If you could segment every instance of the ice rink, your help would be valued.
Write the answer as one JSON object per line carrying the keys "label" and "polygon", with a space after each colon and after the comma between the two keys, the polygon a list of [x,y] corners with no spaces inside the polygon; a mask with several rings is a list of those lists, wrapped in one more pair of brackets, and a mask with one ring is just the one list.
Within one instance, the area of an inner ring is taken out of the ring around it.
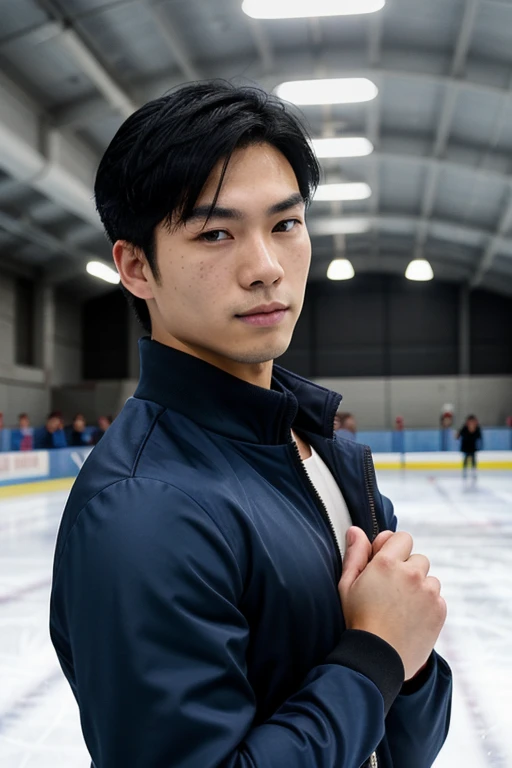
{"label": "ice rink", "polygon": [[[446,472],[434,476],[424,473],[380,472],[380,489],[394,501],[401,528],[414,534],[417,550],[430,556],[433,574],[441,579],[450,614],[437,648],[453,666],[455,686],[451,733],[435,768],[512,768],[509,732],[512,726],[511,704],[512,694],[512,551],[512,473],[483,472],[476,483],[464,482],[458,474]],[[47,630],[51,566],[56,531],[67,493],[56,492],[10,499],[0,499],[0,753],[1,768],[89,768],[90,762],[81,737],[77,708],[56,659]]]}

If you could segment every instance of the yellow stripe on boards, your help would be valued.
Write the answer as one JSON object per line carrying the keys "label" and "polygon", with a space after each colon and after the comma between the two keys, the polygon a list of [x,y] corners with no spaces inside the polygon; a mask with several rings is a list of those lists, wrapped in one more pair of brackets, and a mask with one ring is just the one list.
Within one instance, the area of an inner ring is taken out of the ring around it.
{"label": "yellow stripe on boards", "polygon": [[[402,469],[415,470],[462,470],[463,466],[462,463],[454,462],[423,462],[404,464],[403,465],[397,462],[391,463],[385,462],[381,463],[374,458],[376,469],[385,470],[398,470]],[[501,462],[478,462],[477,469],[494,470],[512,470],[512,462],[507,461]]]}
{"label": "yellow stripe on boards", "polygon": [[76,478],[71,477],[69,478],[64,478],[11,485],[7,486],[0,486],[0,498],[9,498],[52,491],[57,491],[70,490]]}

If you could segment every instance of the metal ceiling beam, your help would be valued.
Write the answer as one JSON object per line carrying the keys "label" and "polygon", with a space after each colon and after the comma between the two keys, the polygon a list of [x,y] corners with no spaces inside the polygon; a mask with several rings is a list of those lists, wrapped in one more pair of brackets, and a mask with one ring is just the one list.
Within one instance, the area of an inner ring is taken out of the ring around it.
{"label": "metal ceiling beam", "polygon": [[472,288],[478,287],[481,283],[486,273],[491,268],[497,254],[505,241],[504,238],[505,233],[509,230],[512,224],[512,187],[509,192],[508,199],[497,226],[495,234],[489,240],[489,242],[483,253],[478,265],[477,269],[470,283]]}
{"label": "metal ceiling beam", "polygon": [[181,72],[187,80],[196,80],[201,79],[201,75],[199,71],[193,63],[191,53],[187,50],[182,38],[181,38],[169,16],[167,10],[163,8],[162,4],[153,0],[144,0],[144,4],[150,11],[156,19],[160,33],[165,37],[174,58]]}
{"label": "metal ceiling beam", "polygon": [[271,72],[274,66],[274,58],[272,48],[268,37],[265,33],[263,26],[257,19],[247,18],[249,26],[256,48],[258,52],[264,74]]}
{"label": "metal ceiling beam", "polygon": [[[408,56],[403,69],[397,68],[353,66],[345,66],[341,63],[336,64],[340,52],[335,49],[323,49],[322,77],[358,77],[379,78],[382,83],[387,79],[399,79],[409,81],[417,90],[423,85],[438,86],[458,92],[465,91],[483,95],[510,96],[508,86],[503,87],[500,79],[493,83],[484,81],[490,77],[488,71],[483,69],[481,79],[456,78],[449,75],[439,75],[433,72],[439,65],[439,58],[432,56],[431,71],[421,72],[422,59],[415,60]],[[261,87],[271,90],[283,80],[308,78],[318,65],[318,60],[302,51],[296,54],[274,55],[274,64],[271,74],[255,76]],[[137,101],[143,101],[148,91],[155,94],[160,94],[182,83],[183,79],[175,74],[161,78],[153,78],[145,82],[136,83],[133,88],[134,96]],[[215,71],[215,76],[229,78],[242,74],[255,77],[250,67],[255,64],[250,58],[220,61]],[[94,119],[109,114],[112,108],[101,99],[88,99],[84,101],[83,118],[87,120],[88,110],[94,110]],[[61,121],[66,124],[68,109],[76,114],[80,107],[79,101],[59,110],[58,115]],[[477,78],[479,73],[473,68]]]}
{"label": "metal ceiling beam", "polygon": [[80,68],[90,79],[112,107],[125,118],[131,115],[139,106],[115,80],[108,72],[92,51],[73,28],[65,28],[62,33],[57,39],[71,55]]}
{"label": "metal ceiling beam", "polygon": [[138,106],[124,89],[118,84],[99,59],[92,49],[74,27],[71,21],[67,21],[59,5],[53,0],[36,0],[38,6],[51,17],[55,16],[58,18],[50,18],[49,22],[54,24],[56,32],[55,40],[65,48],[80,68],[89,78],[112,107],[124,117],[127,117],[135,111]]}
{"label": "metal ceiling beam", "polygon": [[65,136],[55,129],[49,128],[41,113],[40,107],[12,82],[0,74],[0,167],[10,176],[22,185],[33,188],[47,196],[64,209],[100,228],[101,224],[92,203],[92,182],[97,159],[86,146],[75,137]]}
{"label": "metal ceiling beam", "polygon": [[75,259],[85,267],[85,264],[92,259],[97,258],[97,254],[92,254],[52,235],[36,225],[27,217],[17,218],[4,212],[0,212],[0,228],[23,241],[31,243],[55,255],[61,254]]}
{"label": "metal ceiling beam", "polygon": [[[313,209],[308,218],[308,231],[312,237],[328,237],[338,233],[343,233],[350,224],[363,221],[368,224],[368,230],[360,235],[347,235],[347,237],[369,237],[373,228],[382,229],[385,233],[390,232],[412,238],[421,220],[419,216],[404,215],[400,213],[394,214],[381,214],[377,216],[368,216],[363,213],[359,215],[344,215],[340,217],[324,216],[315,216],[313,203]],[[434,238],[458,245],[478,249],[493,233],[481,228],[462,225],[456,221],[448,221],[441,219],[432,219],[431,224],[432,228],[436,230]],[[506,237],[500,237],[499,247],[512,253],[512,238]],[[403,231],[406,224],[407,229]]]}
{"label": "metal ceiling beam", "polygon": [[[372,193],[369,202],[370,213],[374,216],[378,215],[380,207],[379,149],[381,125],[381,112],[382,98],[376,98],[368,105],[366,125],[366,135],[375,148],[370,160],[370,169],[369,180]],[[383,14],[379,13],[369,17],[368,56],[370,66],[377,69],[381,66],[382,50]],[[372,241],[372,254],[374,258],[379,259],[379,237],[375,231]],[[382,80],[378,75],[375,79],[380,91],[382,87]]]}
{"label": "metal ceiling beam", "polygon": [[[466,62],[480,0],[466,0],[463,16],[450,69],[450,79],[461,78],[464,74]],[[428,237],[429,225],[436,199],[440,172],[439,164],[431,167],[427,177],[420,209],[421,215],[421,221],[418,228],[414,253],[414,258],[423,258],[424,249]],[[460,90],[447,83],[443,97],[443,101],[432,151],[433,158],[438,159],[443,157],[447,147],[457,100]]]}

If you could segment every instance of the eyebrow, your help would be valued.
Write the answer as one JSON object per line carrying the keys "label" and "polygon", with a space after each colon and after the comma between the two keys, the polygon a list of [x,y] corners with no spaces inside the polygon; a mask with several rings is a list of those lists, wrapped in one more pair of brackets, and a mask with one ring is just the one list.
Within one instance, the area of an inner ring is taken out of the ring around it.
{"label": "eyebrow", "polygon": [[[206,204],[194,208],[191,213],[186,219],[186,223],[199,220],[212,219],[210,218],[220,219],[241,220],[245,218],[244,214],[240,209],[222,207],[217,205],[212,208],[211,204]],[[294,193],[287,198],[269,207],[266,212],[266,216],[272,216],[286,211],[299,205],[304,205],[305,201],[303,197],[300,193]]]}

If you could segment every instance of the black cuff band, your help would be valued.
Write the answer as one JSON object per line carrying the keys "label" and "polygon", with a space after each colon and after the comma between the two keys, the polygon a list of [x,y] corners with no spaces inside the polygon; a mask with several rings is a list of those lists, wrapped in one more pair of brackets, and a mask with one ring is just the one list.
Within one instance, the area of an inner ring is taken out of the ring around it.
{"label": "black cuff band", "polygon": [[404,682],[400,692],[401,695],[410,695],[420,690],[427,681],[431,674],[434,664],[434,656],[432,652],[424,669],[419,672],[416,676]]}
{"label": "black cuff band", "polygon": [[405,673],[402,661],[398,653],[393,647],[376,635],[360,630],[346,630],[343,634],[340,642],[327,658],[325,662],[345,666],[369,678],[379,688],[384,700],[384,707],[386,715],[397,696],[404,682]]}

